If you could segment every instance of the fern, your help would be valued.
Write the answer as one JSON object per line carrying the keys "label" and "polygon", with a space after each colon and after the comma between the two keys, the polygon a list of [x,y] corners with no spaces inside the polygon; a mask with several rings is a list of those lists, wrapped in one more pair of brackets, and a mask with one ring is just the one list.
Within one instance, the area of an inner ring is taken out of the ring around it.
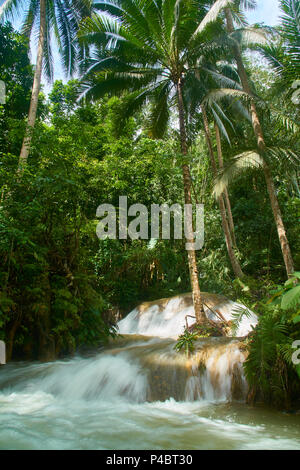
{"label": "fern", "polygon": [[232,322],[231,331],[233,335],[236,335],[238,328],[244,317],[249,318],[251,318],[252,314],[251,310],[243,305],[239,305],[232,310],[232,315],[233,319]]}

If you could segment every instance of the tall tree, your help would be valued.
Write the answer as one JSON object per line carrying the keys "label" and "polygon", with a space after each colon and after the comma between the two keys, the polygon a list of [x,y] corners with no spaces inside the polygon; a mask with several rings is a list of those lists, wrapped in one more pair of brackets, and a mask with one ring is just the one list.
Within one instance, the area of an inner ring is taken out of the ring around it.
{"label": "tall tree", "polygon": [[[232,213],[232,209],[230,200],[228,190],[229,189],[225,188],[224,193],[224,199],[226,207],[229,228],[232,241],[234,247],[236,247],[237,246],[235,234],[235,229],[233,217]],[[219,164],[219,169],[222,171],[224,167],[222,147],[222,143],[221,139],[220,130],[218,126],[216,120],[214,123],[215,132],[217,147],[218,160]]]}
{"label": "tall tree", "polygon": [[[89,63],[85,63],[86,71],[83,81],[87,94],[94,98],[98,98],[108,93],[114,94],[131,93],[131,99],[128,99],[127,114],[147,102],[152,102],[151,124],[153,136],[162,136],[166,127],[170,113],[169,108],[175,104],[177,108],[182,159],[182,168],[185,203],[192,204],[192,182],[189,165],[188,146],[186,127],[186,115],[184,105],[184,92],[186,75],[189,71],[189,64],[212,56],[223,45],[215,43],[214,39],[221,27],[215,21],[221,11],[231,0],[217,0],[210,9],[207,1],[198,2],[177,0],[115,0],[108,2],[97,2],[96,7],[103,13],[85,21],[80,38],[86,43],[95,47],[94,54]],[[195,240],[192,219],[188,225],[187,241],[190,245],[188,252],[188,261],[195,313],[197,322],[206,322],[199,284],[196,251],[191,247]]]}
{"label": "tall tree", "polygon": [[[51,37],[52,33],[54,33],[62,59],[63,66],[67,74],[71,74],[74,72],[79,52],[77,45],[76,37],[80,22],[85,17],[90,15],[92,6],[92,0],[29,0],[26,3],[27,10],[23,22],[22,32],[29,37],[31,36],[34,28],[38,27],[38,39],[36,64],[26,131],[24,137],[20,154],[18,171],[21,175],[26,165],[29,153],[37,114],[38,102],[38,98],[41,86],[41,80],[43,67],[50,81],[53,76],[53,65],[52,60]],[[2,6],[0,12],[0,19],[18,16],[19,10],[23,3],[23,0],[6,0]]]}
{"label": "tall tree", "polygon": [[254,95],[251,88],[250,83],[244,64],[241,49],[238,41],[235,40],[233,34],[235,30],[233,21],[233,17],[231,9],[227,7],[225,10],[227,29],[233,40],[233,46],[232,48],[244,92],[250,96],[250,109],[251,113],[253,130],[257,141],[257,146],[259,154],[262,159],[262,166],[273,213],[284,261],[287,274],[289,277],[294,271],[294,266],[290,248],[280,208],[272,175],[270,167],[265,156],[267,148],[262,127],[256,105]]}
{"label": "tall tree", "polygon": [[33,73],[28,54],[28,46],[26,38],[14,30],[8,22],[6,25],[0,24],[0,75],[1,79],[5,84],[5,105],[0,105],[0,151],[14,154],[19,151],[20,145],[20,136],[21,132],[14,132],[15,139],[13,143],[9,141],[9,135],[11,128],[11,119],[17,119],[19,128],[23,129],[23,121],[27,114],[29,105],[33,78]]}
{"label": "tall tree", "polygon": [[[232,232],[230,228],[230,223],[227,217],[226,212],[226,206],[224,200],[224,194],[221,194],[218,198],[218,202],[220,210],[222,222],[222,226],[225,237],[227,250],[234,273],[237,278],[242,278],[244,275],[239,262],[235,254],[234,249],[234,244],[232,236]],[[205,135],[210,157],[213,172],[215,179],[218,173],[218,169],[214,153],[212,139],[207,115],[205,107],[202,107],[202,111],[204,128]],[[218,154],[220,159],[220,140],[218,140],[219,134],[219,130],[217,130],[217,138]]]}
{"label": "tall tree", "polygon": [[[218,158],[220,169],[223,165],[220,133],[219,127],[229,143],[230,139],[224,122],[233,127],[232,119],[228,118],[228,103],[223,103],[219,104],[216,100],[209,98],[212,93],[218,93],[218,89],[223,86],[230,86],[232,90],[240,89],[239,77],[233,67],[223,60],[228,58],[228,51],[225,49],[221,54],[216,64],[212,63],[202,63],[202,67],[198,69],[198,60],[195,65],[195,69],[188,77],[185,88],[185,102],[188,115],[189,121],[194,123],[192,128],[203,128],[213,175],[216,179],[218,175],[218,169],[217,160]],[[241,278],[243,274],[241,266],[234,249],[236,245],[235,233],[230,201],[227,189],[225,187],[223,193],[217,197],[222,221],[222,225],[228,254],[235,276]],[[235,118],[247,114],[246,110],[242,103],[235,98],[230,104]],[[208,109],[213,117],[215,123],[217,150],[217,159],[215,155],[213,140],[209,124],[208,113]]]}

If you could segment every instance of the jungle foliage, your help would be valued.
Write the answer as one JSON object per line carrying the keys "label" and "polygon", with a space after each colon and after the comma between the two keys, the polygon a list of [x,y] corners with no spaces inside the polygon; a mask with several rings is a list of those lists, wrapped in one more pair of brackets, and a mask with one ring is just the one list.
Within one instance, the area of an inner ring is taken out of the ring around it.
{"label": "jungle foliage", "polygon": [[[299,26],[300,9],[298,0],[281,0],[282,18],[280,27],[268,32],[268,44],[253,46],[251,37],[236,32],[242,52],[251,47],[260,53],[243,55],[268,151],[266,158],[271,171],[296,271],[287,282],[282,254],[263,173],[259,165],[249,164],[249,151],[257,147],[249,112],[249,97],[243,96],[240,82],[221,11],[214,24],[201,31],[201,50],[196,48],[188,59],[191,72],[184,75],[184,96],[187,154],[182,155],[172,88],[173,75],[168,76],[168,87],[161,80],[156,88],[157,61],[161,39],[154,26],[150,33],[155,36],[156,53],[149,49],[139,64],[144,73],[130,78],[143,48],[131,32],[128,49],[108,39],[108,28],[114,36],[119,26],[94,16],[85,22],[80,34],[74,67],[82,72],[83,78],[54,82],[47,97],[41,89],[28,162],[21,177],[17,177],[18,160],[24,136],[34,74],[29,58],[29,38],[13,30],[10,23],[0,23],[0,79],[6,82],[6,104],[0,104],[0,338],[7,342],[9,358],[29,358],[50,359],[75,352],[81,346],[101,346],[116,333],[115,322],[118,315],[125,315],[140,302],[190,291],[189,271],[184,240],[99,240],[96,235],[96,208],[104,202],[118,207],[119,196],[127,195],[129,206],[135,203],[144,204],[150,212],[151,204],[184,204],[182,164],[190,167],[193,200],[205,204],[205,244],[198,256],[200,290],[224,294],[243,303],[259,314],[259,324],[248,340],[249,355],[244,367],[250,386],[249,400],[260,400],[289,408],[299,393],[299,368],[292,362],[293,342],[300,338],[299,287],[300,252],[299,106],[294,100],[299,68]],[[235,280],[224,236],[220,211],[213,192],[221,178],[226,179],[234,224],[234,253],[246,277]],[[201,111],[204,100],[206,104],[212,148],[217,155],[218,144],[214,124],[219,126],[224,168],[219,167],[218,179],[213,176]],[[179,339],[178,348],[191,353],[194,339],[208,332],[187,332]],[[192,25],[198,18],[191,15],[196,3],[188,0],[185,14]],[[201,56],[202,89],[193,72],[198,65],[198,52]],[[233,9],[235,21],[246,26],[236,0]],[[214,2],[200,2],[199,19]],[[92,101],[82,97],[82,90],[94,90]],[[108,6],[120,15],[118,0]],[[146,42],[145,25],[136,29]],[[115,58],[107,57],[107,46],[114,48]],[[94,47],[97,54],[91,59],[87,53]],[[166,32],[173,33],[172,24],[166,22]],[[141,13],[135,9],[129,15],[132,19]],[[99,2],[97,9],[102,10],[107,2]],[[133,62],[130,71],[123,59]],[[146,69],[147,60],[151,67],[151,78]],[[180,19],[184,33],[185,18],[184,14]],[[183,33],[178,40],[184,44],[186,39]],[[151,4],[136,1],[129,4]],[[164,9],[165,19],[171,13]],[[131,93],[125,91],[127,84]]]}

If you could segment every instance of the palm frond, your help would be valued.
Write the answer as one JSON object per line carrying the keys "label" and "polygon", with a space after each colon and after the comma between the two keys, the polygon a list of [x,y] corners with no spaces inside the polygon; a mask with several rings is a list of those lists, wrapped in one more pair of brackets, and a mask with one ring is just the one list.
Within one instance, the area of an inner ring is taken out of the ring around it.
{"label": "palm frond", "polygon": [[248,320],[252,317],[253,313],[250,309],[243,305],[238,305],[233,308],[232,311],[232,316],[233,318],[231,328],[231,333],[235,336],[237,332],[241,322],[245,316]]}
{"label": "palm frond", "polygon": [[276,120],[278,128],[284,129],[285,131],[290,132],[295,135],[297,135],[300,131],[300,127],[297,121],[286,113],[285,110],[281,110],[273,107],[271,107],[271,111]]}
{"label": "palm frond", "polygon": [[279,167],[278,165],[283,167],[285,171],[295,170],[295,169],[299,168],[300,160],[300,156],[293,150],[288,148],[274,147],[267,147],[265,153],[267,158],[273,166]]}
{"label": "palm frond", "polygon": [[243,8],[245,10],[252,10],[256,9],[257,5],[257,1],[255,0],[235,0],[235,5],[239,7],[239,8]]}
{"label": "palm frond", "polygon": [[277,44],[272,44],[268,44],[263,46],[259,48],[259,51],[264,58],[268,61],[271,66],[276,72],[276,73],[280,74],[284,68],[284,54],[283,50],[281,46]]}
{"label": "palm frond", "polygon": [[207,104],[211,105],[213,102],[217,102],[225,99],[236,100],[244,100],[249,101],[250,97],[246,92],[239,90],[235,89],[223,88],[222,89],[218,89],[212,90],[208,93],[204,100],[204,103]]}
{"label": "palm frond", "polygon": [[120,6],[120,2],[111,0],[112,1],[106,0],[108,1],[100,1],[96,0],[93,5],[95,10],[108,13],[113,16],[117,18],[121,19],[124,12],[121,5]]}
{"label": "palm frond", "polygon": [[[282,25],[284,32],[284,34],[287,39],[289,44],[288,46],[290,54],[294,55],[296,59],[299,54],[300,44],[300,38],[299,40],[300,32],[300,0],[280,0],[280,7],[283,13],[281,16]],[[298,59],[299,62],[299,56]]]}
{"label": "palm frond", "polygon": [[[242,88],[240,84],[235,80],[228,76],[227,76],[215,69],[211,69],[204,67],[203,66],[203,71],[204,71],[209,75],[211,76],[214,81],[215,85],[219,87],[222,90],[230,89],[232,91],[236,89],[242,91]],[[226,93],[226,91],[223,92]]]}
{"label": "palm frond", "polygon": [[0,7],[0,20],[11,19],[13,19],[14,15],[18,15],[21,13],[20,12],[24,11],[24,4],[26,0],[4,0],[3,4]]}
{"label": "palm frond", "polygon": [[245,27],[247,28],[237,29],[231,33],[230,37],[235,41],[242,47],[248,47],[253,45],[257,46],[258,45],[262,46],[267,44],[267,31],[261,28]]}
{"label": "palm frond", "polygon": [[46,31],[44,44],[43,55],[43,65],[44,73],[46,76],[49,82],[52,82],[54,73],[53,68],[53,60],[51,44],[51,15],[49,15],[49,9],[51,5],[50,1],[46,6],[47,10],[46,21]]}
{"label": "palm frond", "polygon": [[208,25],[213,22],[217,19],[221,11],[228,6],[233,3],[233,0],[217,0],[210,9],[198,26],[193,35],[193,37],[195,37],[199,34],[203,32]]}
{"label": "palm frond", "polygon": [[262,168],[264,162],[263,158],[255,151],[247,151],[234,157],[225,165],[223,170],[218,177],[215,182],[213,193],[216,199],[218,199],[231,182],[239,175],[245,171],[252,169]]}
{"label": "palm frond", "polygon": [[162,20],[163,30],[166,38],[168,38],[172,36],[173,29],[174,25],[174,16],[179,13],[177,11],[177,6],[178,0],[162,0]]}
{"label": "palm frond", "polygon": [[24,35],[29,38],[31,36],[34,24],[38,16],[39,8],[39,0],[30,0],[29,6],[26,15],[25,19],[23,23],[22,30],[21,30]]}
{"label": "palm frond", "polygon": [[221,134],[225,137],[229,144],[230,146],[230,139],[225,126],[224,125],[221,118],[219,116],[218,112],[221,114],[221,116],[230,122],[220,107],[215,103],[215,108],[216,106],[218,110],[219,111],[217,112],[212,105],[211,110],[214,117],[214,119],[220,130]]}
{"label": "palm frond", "polygon": [[252,122],[251,114],[250,113],[246,106],[240,101],[236,100],[235,100],[230,103],[230,107],[234,116],[239,116],[244,119],[250,123]]}
{"label": "palm frond", "polygon": [[154,97],[149,118],[149,124],[148,126],[151,137],[159,139],[163,137],[166,131],[169,120],[170,115],[169,106],[169,83],[167,82],[160,87],[158,87],[154,94]]}

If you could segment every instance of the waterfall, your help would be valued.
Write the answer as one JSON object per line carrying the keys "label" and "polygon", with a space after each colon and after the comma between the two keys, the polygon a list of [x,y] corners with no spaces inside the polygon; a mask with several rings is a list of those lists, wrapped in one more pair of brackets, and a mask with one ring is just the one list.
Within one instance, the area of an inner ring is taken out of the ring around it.
{"label": "waterfall", "polygon": [[21,366],[9,374],[10,366],[6,370],[6,374],[0,377],[0,389],[4,389],[8,386],[16,391],[22,391],[28,395],[38,389],[43,394],[55,396],[60,399],[74,401],[80,400],[110,402],[119,401],[135,403],[162,401],[173,399],[180,401],[206,400],[211,401],[227,401],[244,398],[247,388],[242,369],[242,363],[246,355],[242,350],[242,342],[229,338],[219,338],[198,340],[196,344],[196,353],[188,359],[183,353],[176,352],[174,348],[176,341],[172,339],[148,338],[128,335],[114,342],[112,346],[94,357],[82,358],[43,364],[34,364],[24,370]]}
{"label": "waterfall", "polygon": [[[22,372],[9,378],[9,383],[30,393],[38,388],[41,392],[74,401],[79,400],[98,400],[109,402],[121,400],[134,403],[162,401],[170,399],[189,402],[198,400],[221,401],[244,400],[248,388],[244,377],[242,364],[246,356],[243,344],[239,338],[226,337],[198,339],[195,343],[195,352],[189,357],[175,350],[176,339],[183,331],[187,315],[194,315],[191,295],[187,294],[172,298],[142,304],[117,324],[121,335],[106,348],[93,357],[85,358],[79,357],[69,361],[57,361],[53,363],[35,365],[27,371],[25,379]],[[213,314],[209,307],[218,310],[225,319],[231,319],[236,304],[220,296],[209,294],[204,294],[208,317]],[[239,326],[239,334],[244,334],[250,330],[250,318]],[[253,313],[251,320],[254,325],[257,318]]]}
{"label": "waterfall", "polygon": [[[48,363],[28,362],[10,363],[0,368],[0,449],[219,449],[291,449],[300,448],[300,425],[298,416],[287,416],[265,410],[250,408],[244,404],[247,388],[243,370],[243,363],[246,357],[245,345],[240,338],[230,337],[205,338],[195,341],[195,352],[188,357],[183,353],[175,351],[176,335],[180,334],[185,324],[185,313],[192,313],[190,295],[143,304],[119,323],[121,334],[106,347],[82,356]],[[206,295],[205,303],[210,307],[223,303],[222,315],[229,317],[233,303],[217,296]],[[255,316],[251,321],[255,324]]]}
{"label": "waterfall", "polygon": [[[184,294],[167,299],[151,302],[145,302],[135,309],[122,320],[118,323],[120,334],[136,334],[149,336],[168,337],[176,338],[182,333],[186,323],[186,316],[194,316],[194,310],[191,294]],[[221,319],[213,312],[219,312],[226,321],[233,321],[235,312],[244,308],[241,304],[232,301],[220,295],[206,293],[202,293],[205,312],[208,318],[218,322]],[[234,336],[242,337],[247,335],[257,323],[257,317],[253,312],[249,312],[247,316],[245,315],[240,322]]]}
{"label": "waterfall", "polygon": [[[210,338],[198,340],[196,344],[196,351],[190,359],[174,351],[174,339],[183,333],[187,320],[194,316],[193,302],[191,294],[184,294],[168,299],[163,299],[153,302],[146,302],[140,305],[118,323],[119,331],[122,335],[142,335],[155,338],[155,347],[148,345],[144,351],[139,350],[139,359],[143,364],[147,374],[149,386],[147,394],[148,400],[164,400],[172,397],[178,400],[221,400],[244,399],[247,391],[247,386],[243,372],[242,364],[246,356],[243,345],[239,340],[231,338]],[[202,293],[206,316],[215,321],[220,321],[219,315],[228,322],[232,321],[236,312],[244,306],[216,294]],[[234,334],[238,337],[246,336],[257,323],[257,317],[253,312],[249,312],[247,316],[243,317]],[[163,342],[162,338],[169,338],[169,342]]]}

